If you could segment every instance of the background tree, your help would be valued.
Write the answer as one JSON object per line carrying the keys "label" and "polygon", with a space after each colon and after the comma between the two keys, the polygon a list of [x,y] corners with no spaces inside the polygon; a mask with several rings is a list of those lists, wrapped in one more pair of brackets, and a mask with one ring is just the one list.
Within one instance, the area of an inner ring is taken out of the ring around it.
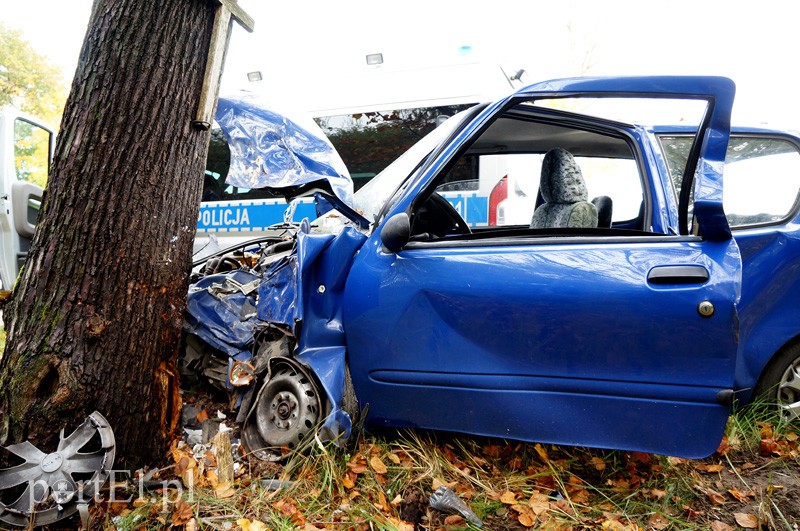
{"label": "background tree", "polygon": [[133,467],[158,460],[176,428],[180,407],[174,362],[179,347],[190,263],[209,133],[191,127],[198,105],[214,16],[214,3],[198,0],[95,0],[76,74],[65,109],[47,191],[32,248],[10,305],[6,351],[0,359],[0,445],[32,438],[40,448],[51,445],[61,424],[81,422],[94,409],[105,415],[116,433],[118,464]]}
{"label": "background tree", "polygon": [[[38,118],[42,119],[57,127],[63,110],[66,94],[61,71],[48,63],[46,59],[35,52],[29,42],[23,38],[20,31],[9,28],[0,23],[0,106],[11,105]],[[35,183],[43,187],[46,185],[49,152],[44,147],[48,143],[39,141],[35,138],[37,129],[24,122],[16,122],[15,133],[15,158],[17,165],[18,178]]]}
{"label": "background tree", "polygon": [[47,121],[52,125],[57,126],[61,116],[66,96],[62,73],[59,68],[48,63],[47,59],[35,52],[29,42],[22,37],[22,32],[0,23],[0,106],[10,105]]}

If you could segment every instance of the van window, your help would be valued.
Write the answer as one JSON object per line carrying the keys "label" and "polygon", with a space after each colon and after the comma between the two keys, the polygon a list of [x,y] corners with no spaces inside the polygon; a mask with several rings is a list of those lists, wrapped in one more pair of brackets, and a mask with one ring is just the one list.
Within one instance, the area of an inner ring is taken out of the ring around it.
{"label": "van window", "polygon": [[51,132],[24,119],[19,118],[14,121],[14,159],[16,176],[18,180],[34,183],[44,188],[46,184],[49,171],[50,148],[51,142]]}

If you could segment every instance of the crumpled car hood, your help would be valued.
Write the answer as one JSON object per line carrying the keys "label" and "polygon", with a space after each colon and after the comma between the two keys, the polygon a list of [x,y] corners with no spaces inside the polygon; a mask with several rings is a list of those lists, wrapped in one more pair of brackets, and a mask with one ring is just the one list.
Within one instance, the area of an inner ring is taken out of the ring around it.
{"label": "crumpled car hood", "polygon": [[236,187],[253,189],[270,188],[284,196],[288,200],[317,191],[332,193],[350,207],[353,203],[353,183],[345,164],[323,132],[313,121],[294,120],[267,108],[252,94],[243,93],[234,96],[220,97],[215,118],[229,143],[231,154],[230,168],[226,182]]}

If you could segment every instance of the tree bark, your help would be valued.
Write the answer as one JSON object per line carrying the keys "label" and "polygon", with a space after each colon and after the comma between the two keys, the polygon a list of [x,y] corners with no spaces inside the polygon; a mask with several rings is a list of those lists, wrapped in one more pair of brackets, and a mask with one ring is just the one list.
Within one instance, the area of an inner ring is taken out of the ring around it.
{"label": "tree bark", "polygon": [[64,115],[44,203],[32,248],[7,313],[7,347],[0,361],[0,445],[29,439],[42,449],[53,446],[62,425],[75,426],[95,409],[105,416],[116,434],[118,468],[152,464],[164,458],[164,449],[175,432],[181,409],[175,362],[179,347],[191,257],[209,136],[190,125],[198,106],[215,7],[203,0],[96,0]]}

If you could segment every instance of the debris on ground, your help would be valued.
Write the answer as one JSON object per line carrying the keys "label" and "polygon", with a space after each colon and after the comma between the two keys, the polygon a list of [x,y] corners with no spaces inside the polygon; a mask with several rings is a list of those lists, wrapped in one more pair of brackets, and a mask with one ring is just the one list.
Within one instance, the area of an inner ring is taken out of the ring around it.
{"label": "debris on ground", "polygon": [[483,527],[483,523],[467,505],[464,501],[459,498],[453,490],[442,484],[430,497],[430,506],[435,509],[450,514],[457,514],[479,527]]}

